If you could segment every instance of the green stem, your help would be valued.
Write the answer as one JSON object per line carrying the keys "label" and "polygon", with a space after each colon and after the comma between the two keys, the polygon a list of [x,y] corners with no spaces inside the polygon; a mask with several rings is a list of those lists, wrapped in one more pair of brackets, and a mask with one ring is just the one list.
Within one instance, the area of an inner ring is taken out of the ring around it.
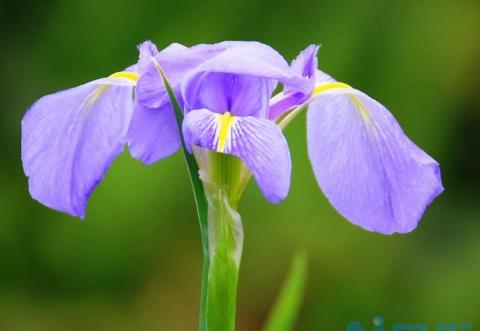
{"label": "green stem", "polygon": [[243,232],[240,215],[233,209],[229,200],[227,191],[223,188],[209,190],[207,197],[209,205],[208,220],[209,224],[210,264],[208,272],[207,303],[207,331],[233,331],[235,327],[236,303],[238,276],[241,254],[243,243]]}
{"label": "green stem", "polygon": [[[209,243],[208,230],[208,204],[202,183],[199,176],[199,169],[193,155],[188,153],[183,136],[184,135],[180,134],[183,152],[190,178],[196,205],[196,208],[200,225],[203,256],[202,280],[200,304],[199,331],[207,331],[207,300],[208,278],[208,274],[210,266]],[[156,68],[162,79],[168,94],[172,107],[173,107],[179,132],[182,132],[183,113],[172,88],[161,66],[153,59]]]}
{"label": "green stem", "polygon": [[243,231],[240,216],[236,210],[240,196],[250,176],[244,169],[244,165],[238,158],[224,154],[216,153],[200,148],[195,148],[194,153],[200,168],[200,173],[208,203],[209,265],[207,287],[207,309],[206,314],[208,331],[234,331],[235,325],[237,288],[240,263],[243,244]]}

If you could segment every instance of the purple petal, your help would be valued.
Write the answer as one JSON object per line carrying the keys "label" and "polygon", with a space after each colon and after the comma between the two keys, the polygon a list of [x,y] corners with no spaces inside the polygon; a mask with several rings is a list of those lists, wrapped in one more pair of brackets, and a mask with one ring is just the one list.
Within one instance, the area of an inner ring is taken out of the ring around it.
{"label": "purple petal", "polygon": [[[137,94],[131,123],[127,134],[130,154],[135,158],[140,160],[147,164],[151,164],[176,152],[180,146],[180,138],[174,113],[166,94],[162,104],[154,108],[150,108],[140,103],[139,88],[137,87],[136,94]],[[139,47],[140,54],[139,61],[139,67],[143,77],[152,74],[147,72],[153,65],[152,61],[152,57],[171,57],[175,58],[176,54],[183,52],[187,47],[175,43],[162,50],[161,55],[157,50],[155,45],[148,41],[143,43]],[[163,89],[163,83],[155,69],[155,81],[161,86],[156,86],[152,91],[156,93]]]}
{"label": "purple petal", "polygon": [[297,56],[295,60],[293,60],[291,65],[292,69],[298,73],[302,76],[310,79],[314,78],[317,70],[317,54],[319,49],[319,45],[310,45]]}
{"label": "purple petal", "polygon": [[310,45],[297,56],[295,60],[292,61],[291,68],[301,76],[307,78],[309,82],[309,89],[299,91],[288,86],[283,90],[285,91],[271,100],[269,114],[269,119],[274,120],[276,119],[286,112],[306,102],[311,97],[316,81],[316,76],[319,71],[317,69],[317,53],[319,49],[319,45]]}
{"label": "purple petal", "polygon": [[157,109],[153,109],[147,108],[136,101],[130,126],[127,134],[130,154],[135,158],[141,160],[146,164],[151,164],[176,152],[180,147],[181,143],[175,116],[172,108],[169,103]]}
{"label": "purple petal", "polygon": [[191,105],[196,109],[206,108],[214,112],[221,113],[228,111],[237,116],[257,116],[265,118],[268,107],[270,92],[267,80],[249,76],[219,73],[206,73],[201,80],[199,87],[196,91],[195,104]]}
{"label": "purple petal", "polygon": [[[37,101],[28,111],[22,121],[22,159],[25,173],[29,178],[29,187],[32,197],[49,207],[83,218],[87,201],[91,193],[101,180],[113,160],[122,150],[124,145],[133,107],[133,85],[125,80],[108,78],[100,80],[74,88],[46,96]],[[120,85],[106,85],[116,82]]]}
{"label": "purple petal", "polygon": [[[177,44],[173,44],[160,52],[155,58],[156,62],[161,66],[169,80],[169,82],[177,95],[181,84],[186,73],[190,70],[224,50],[225,47],[221,47],[209,45],[199,45],[191,48],[187,48]],[[154,63],[150,63],[138,82],[137,87],[137,97],[139,102],[146,107],[156,109],[170,102],[164,86],[163,81],[157,70]]]}
{"label": "purple petal", "polygon": [[438,163],[410,141],[388,110],[380,104],[363,93],[352,89],[335,89],[317,96],[310,105],[307,117],[308,151],[318,183],[334,207],[345,217],[355,224],[367,230],[388,234],[396,232],[403,233],[411,231],[416,227],[427,205],[443,191]]}
{"label": "purple petal", "polygon": [[239,157],[249,168],[266,199],[273,203],[277,203],[284,199],[289,191],[291,167],[291,161],[287,143],[279,127],[270,121],[249,117],[233,117],[224,142],[222,147],[220,135],[222,119],[222,115],[211,112],[205,109],[190,111],[185,117],[183,125],[183,130],[186,143],[189,148],[194,144],[214,151],[218,151]]}
{"label": "purple petal", "polygon": [[257,57],[252,50],[245,51],[235,48],[231,48],[223,52],[212,59],[203,63],[188,73],[182,85],[182,94],[188,109],[197,109],[199,105],[199,92],[202,88],[205,79],[209,79],[210,73],[234,74],[240,76],[247,76],[262,79],[268,87],[269,94],[274,90],[277,80],[290,88],[307,93],[311,88],[309,80],[299,75],[287,66],[277,65],[264,61],[262,57]]}
{"label": "purple petal", "polygon": [[138,45],[139,54],[138,69],[138,73],[143,73],[146,69],[148,65],[151,61],[151,58],[156,56],[159,53],[157,48],[155,44],[150,41],[146,41]]}
{"label": "purple petal", "polygon": [[315,78],[316,84],[317,85],[318,85],[330,82],[335,82],[335,79],[333,78],[329,75],[324,72],[320,71],[321,70],[316,70]]}
{"label": "purple petal", "polygon": [[[164,86],[163,81],[154,64],[150,59],[137,85],[136,91],[135,110],[133,114],[131,125],[128,132],[128,142],[131,155],[147,164],[151,164],[176,152],[180,145],[180,138],[173,110],[171,107],[169,98]],[[156,55],[155,59],[162,67],[166,73],[176,93],[186,71],[203,59],[210,57],[213,51],[207,47],[197,47],[193,50],[179,44],[172,44]]]}
{"label": "purple petal", "polygon": [[305,93],[299,92],[293,92],[285,93],[283,92],[274,96],[270,101],[268,113],[268,119],[272,121],[276,121],[282,115],[305,102]]}

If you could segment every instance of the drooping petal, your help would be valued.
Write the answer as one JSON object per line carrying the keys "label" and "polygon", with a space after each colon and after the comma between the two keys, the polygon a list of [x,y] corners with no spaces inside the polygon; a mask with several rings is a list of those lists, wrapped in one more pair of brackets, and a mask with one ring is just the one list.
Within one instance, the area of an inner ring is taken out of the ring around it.
{"label": "drooping petal", "polygon": [[350,88],[335,88],[320,94],[310,103],[307,120],[308,152],[318,183],[333,206],[345,217],[353,223],[365,229],[385,234],[410,232],[416,227],[427,205],[443,191],[438,163],[419,148],[406,136],[394,118],[385,107],[361,92]]}
{"label": "drooping petal", "polygon": [[[137,87],[135,104],[131,122],[127,135],[130,154],[135,158],[140,160],[147,164],[151,164],[176,152],[180,145],[180,138],[173,110],[170,105],[167,98],[165,103],[154,108],[150,108],[139,102],[139,93]],[[138,70],[143,76],[152,64],[152,58],[158,57],[159,53],[156,47],[153,43],[147,41],[139,45],[139,57]],[[162,50],[161,56],[174,58],[177,53],[188,48],[180,44],[175,43]],[[163,83],[159,77],[161,85],[157,90],[163,89]]]}
{"label": "drooping petal", "polygon": [[271,121],[249,117],[235,117],[227,113],[222,115],[203,109],[190,111],[185,117],[183,125],[183,131],[186,144],[190,149],[193,144],[215,151],[229,154],[239,157],[249,168],[266,199],[273,203],[278,203],[286,197],[290,184],[291,162],[288,146],[286,140],[278,126]]}
{"label": "drooping petal", "polygon": [[124,145],[133,107],[133,83],[126,78],[107,78],[43,97],[33,104],[22,120],[22,159],[25,173],[29,178],[29,187],[32,197],[49,207],[75,216],[84,217],[86,204],[92,191],[102,179],[114,158],[122,151]]}
{"label": "drooping petal", "polygon": [[128,142],[130,154],[135,158],[140,160],[147,164],[151,164],[174,153],[180,148],[181,142],[174,112],[171,105],[168,103],[157,109],[149,109],[136,101],[132,118],[128,132]]}

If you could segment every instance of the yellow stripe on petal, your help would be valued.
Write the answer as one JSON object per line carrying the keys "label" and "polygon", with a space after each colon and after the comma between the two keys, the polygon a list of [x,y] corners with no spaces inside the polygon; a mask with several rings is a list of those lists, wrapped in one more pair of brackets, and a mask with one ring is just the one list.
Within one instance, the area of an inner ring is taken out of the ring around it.
{"label": "yellow stripe on petal", "polygon": [[139,75],[133,72],[123,71],[119,72],[117,72],[110,75],[110,78],[122,79],[126,79],[134,81],[138,81],[139,77]]}
{"label": "yellow stripe on petal", "polygon": [[104,84],[97,88],[87,100],[85,104],[86,107],[89,107],[97,101],[99,97],[103,95],[106,90],[108,89],[110,85]]}
{"label": "yellow stripe on petal", "polygon": [[226,143],[229,135],[231,126],[233,125],[235,121],[235,117],[231,115],[230,111],[218,116],[219,125],[218,128],[218,137],[217,152],[223,152]]}
{"label": "yellow stripe on petal", "polygon": [[323,92],[325,92],[334,89],[345,89],[350,88],[352,87],[344,83],[338,82],[327,82],[329,83],[322,84],[315,87],[313,94],[315,96]]}
{"label": "yellow stripe on petal", "polygon": [[356,109],[358,109],[363,119],[366,123],[370,123],[370,117],[367,110],[366,111],[365,107],[358,97],[352,94],[348,94],[351,99]]}
{"label": "yellow stripe on petal", "polygon": [[[324,84],[319,85],[314,88],[313,96],[316,96],[321,93],[335,89],[351,89],[351,87],[347,84],[339,82],[329,82]],[[355,107],[360,113],[362,117],[365,122],[370,123],[370,117],[365,107],[358,97],[351,93],[347,93],[353,103]]]}

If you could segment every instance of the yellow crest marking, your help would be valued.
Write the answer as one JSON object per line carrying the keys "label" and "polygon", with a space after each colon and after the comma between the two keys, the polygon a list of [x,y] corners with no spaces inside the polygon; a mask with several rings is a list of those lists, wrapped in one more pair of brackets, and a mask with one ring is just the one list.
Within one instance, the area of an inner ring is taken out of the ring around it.
{"label": "yellow crest marking", "polygon": [[[338,82],[329,82],[324,84],[316,86],[314,89],[313,96],[316,96],[321,93],[334,89],[351,89],[351,86],[344,83]],[[370,117],[365,107],[358,97],[352,93],[348,93],[348,94],[354,106],[360,113],[365,122],[370,123]]]}
{"label": "yellow crest marking", "polygon": [[110,75],[110,78],[122,79],[126,79],[134,81],[138,81],[139,77],[139,75],[133,72],[123,71],[119,71],[121,72],[112,73],[114,74]]}
{"label": "yellow crest marking", "polygon": [[233,125],[235,121],[235,117],[231,115],[230,111],[218,116],[218,135],[217,152],[223,152],[226,143],[228,138],[231,126]]}
{"label": "yellow crest marking", "polygon": [[334,89],[345,89],[350,88],[352,87],[344,83],[338,82],[329,82],[324,84],[316,86],[314,90],[313,95],[315,96],[323,92],[328,91]]}

